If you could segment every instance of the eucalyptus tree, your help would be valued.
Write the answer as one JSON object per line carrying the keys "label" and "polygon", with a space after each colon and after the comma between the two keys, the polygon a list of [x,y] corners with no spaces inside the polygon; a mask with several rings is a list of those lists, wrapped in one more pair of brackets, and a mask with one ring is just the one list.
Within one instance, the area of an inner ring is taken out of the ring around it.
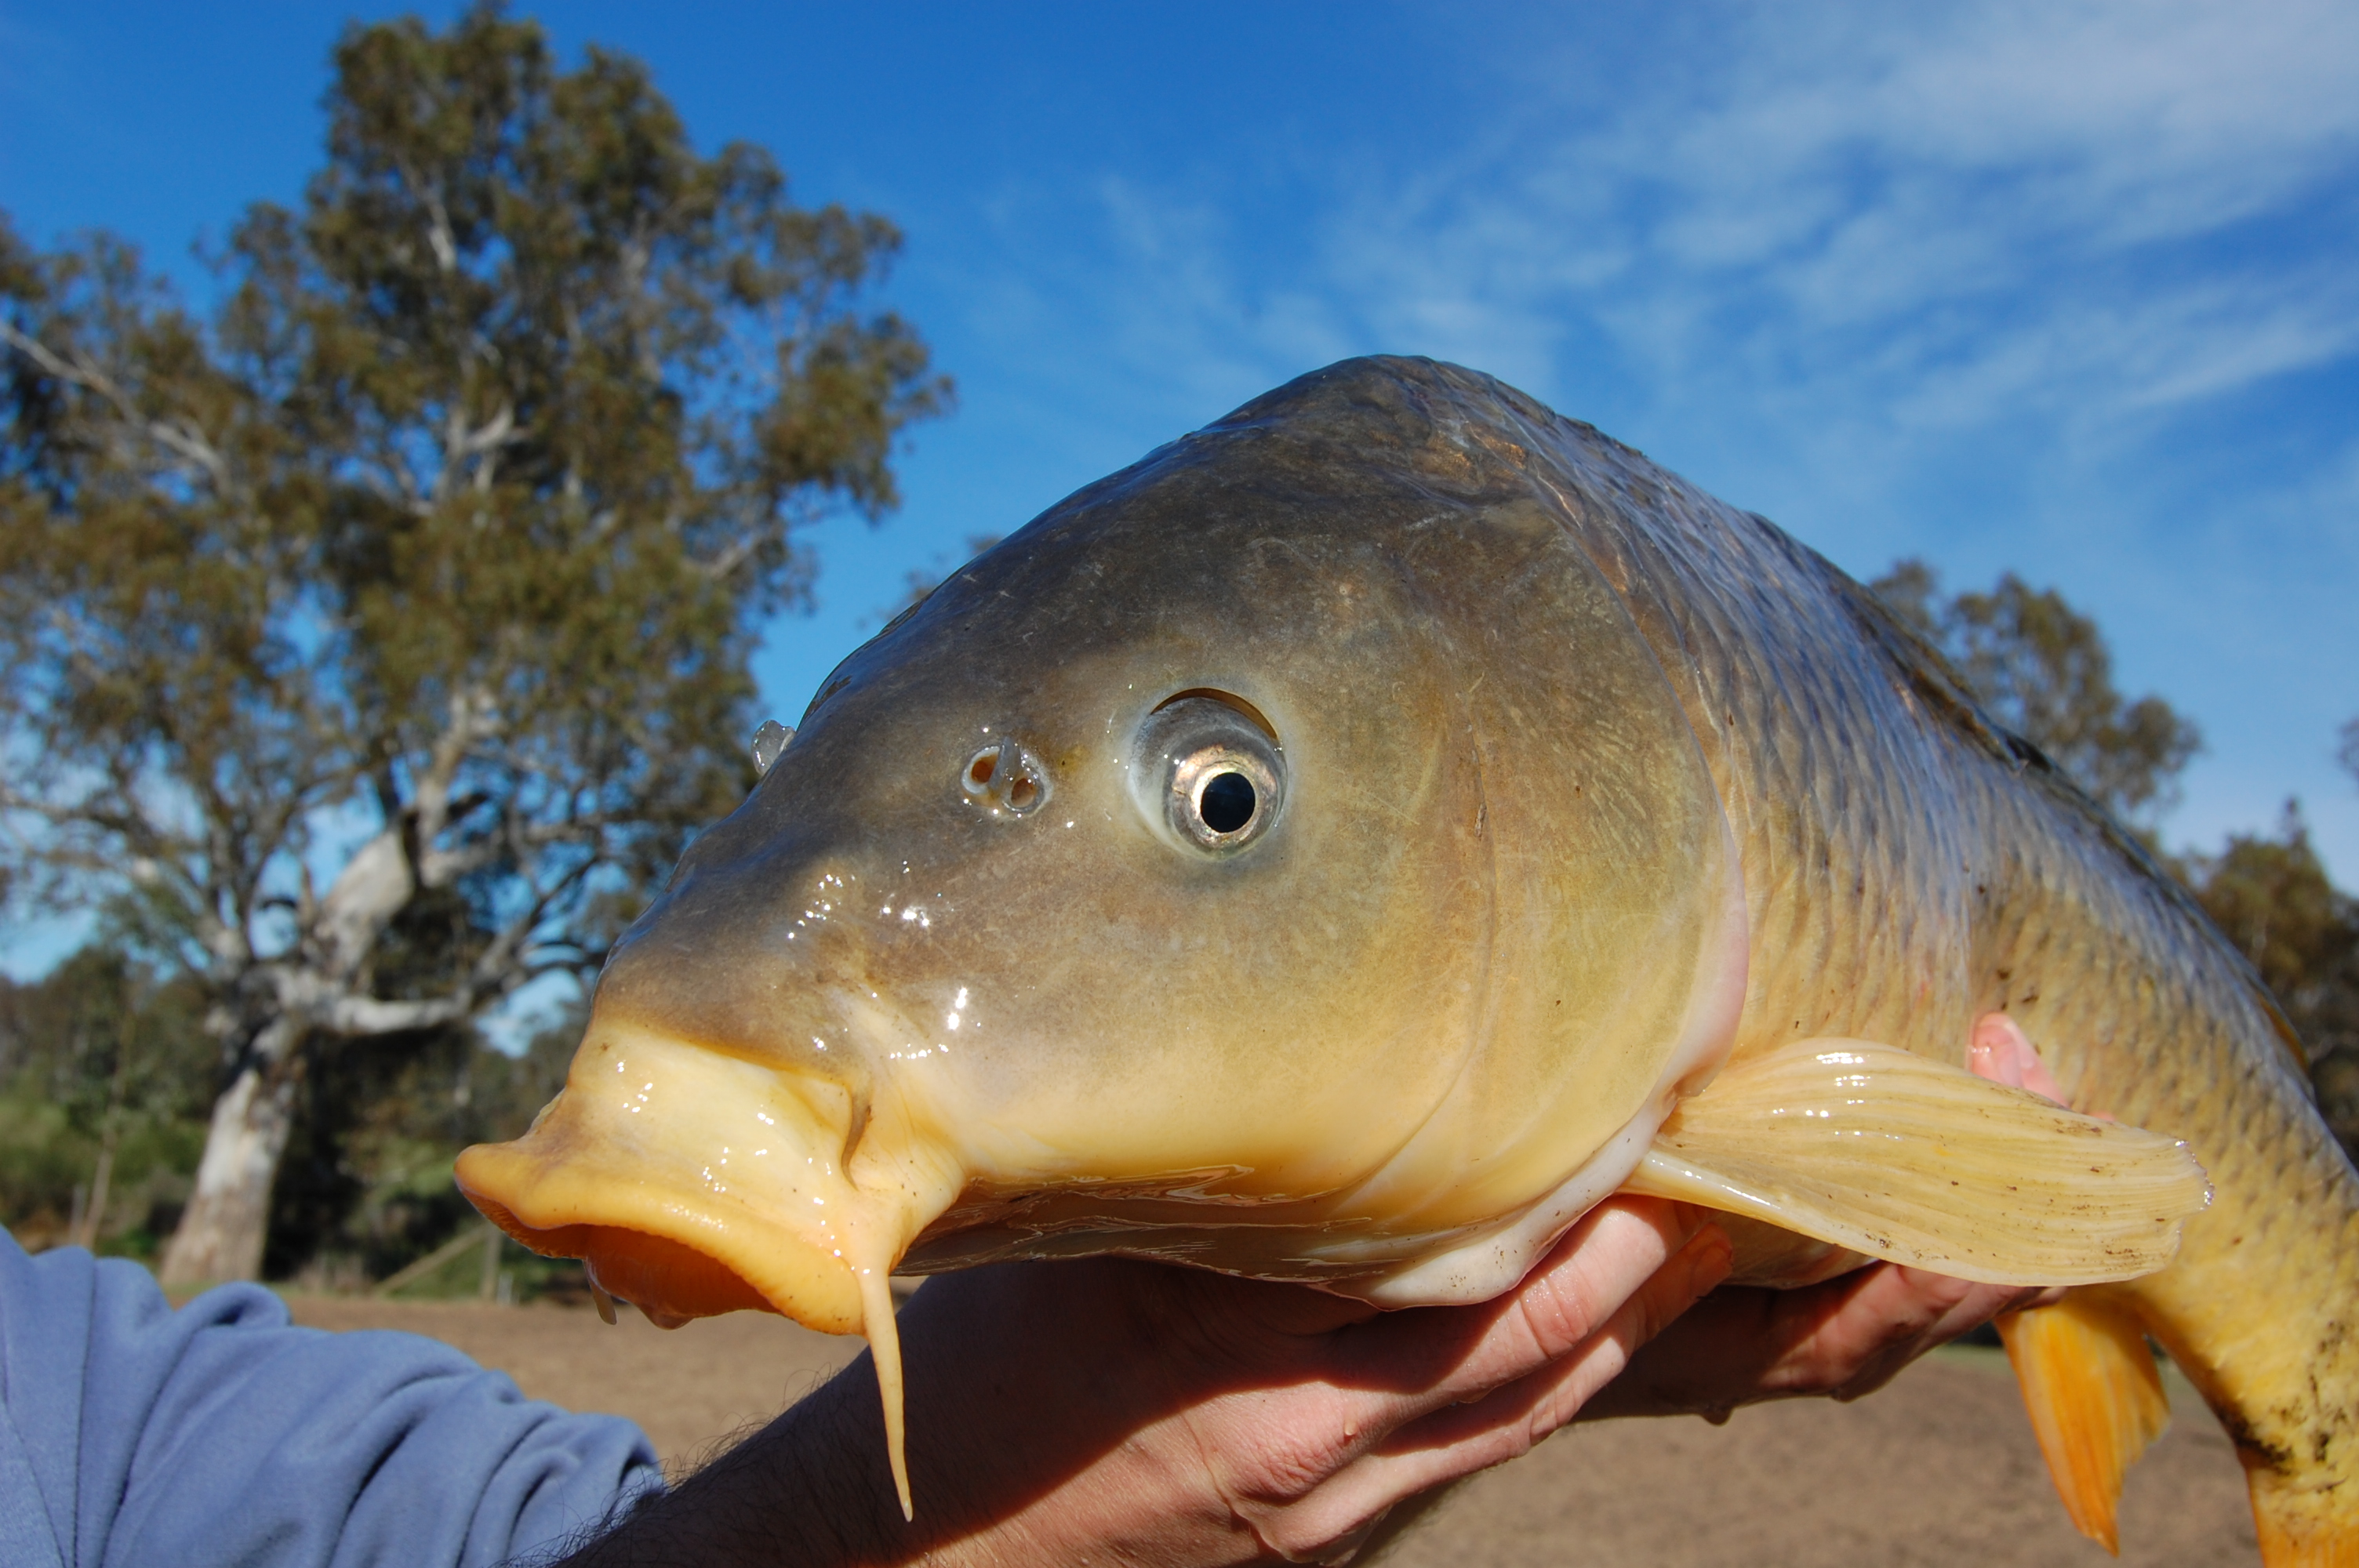
{"label": "eucalyptus tree", "polygon": [[878,514],[897,501],[891,462],[905,427],[947,405],[919,335],[866,297],[900,241],[881,217],[794,204],[772,158],[745,144],[701,156],[641,64],[597,49],[564,70],[538,27],[484,7],[437,32],[414,20],[349,28],[334,49],[324,161],[297,207],[250,207],[218,258],[217,302],[201,312],[175,301],[125,244],[99,236],[43,254],[0,229],[0,778],[5,868],[16,898],[52,908],[104,902],[201,979],[223,1072],[194,1192],[162,1267],[172,1281],[252,1276],[299,1075],[322,1052],[468,1021],[543,975],[584,975],[695,827],[727,810],[750,782],[747,657],[761,620],[807,591],[810,566],[797,530],[832,507]]}
{"label": "eucalyptus tree", "polygon": [[2324,1113],[2347,1147],[2359,1148],[2359,900],[2333,886],[2312,844],[2298,805],[2288,801],[2276,835],[2232,833],[2218,854],[2190,856],[2183,870],[2199,900],[2224,935],[2248,958],[2279,1003],[2304,1049]]}
{"label": "eucalyptus tree", "polygon": [[2013,572],[2003,573],[1990,591],[1968,590],[1944,597],[1935,570],[1919,559],[1902,560],[1871,585],[1882,600],[1944,654],[2000,721],[2043,750],[2088,793],[2125,822],[2146,827],[2176,799],[2176,777],[2201,745],[2198,729],[2158,695],[2127,699],[2114,686],[2110,650],[2098,625],[2053,589],[2034,589]]}

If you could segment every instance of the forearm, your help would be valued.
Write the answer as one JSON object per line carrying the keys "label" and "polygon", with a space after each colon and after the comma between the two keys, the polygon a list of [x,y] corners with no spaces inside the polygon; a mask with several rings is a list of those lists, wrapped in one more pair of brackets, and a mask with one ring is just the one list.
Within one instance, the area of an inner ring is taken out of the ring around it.
{"label": "forearm", "polygon": [[671,1491],[644,1502],[606,1534],[564,1561],[563,1568],[660,1568],[671,1564],[794,1564],[810,1568],[890,1561],[878,1552],[874,1487],[864,1485],[860,1454],[847,1434],[829,1430],[841,1423],[846,1379],[840,1377]]}

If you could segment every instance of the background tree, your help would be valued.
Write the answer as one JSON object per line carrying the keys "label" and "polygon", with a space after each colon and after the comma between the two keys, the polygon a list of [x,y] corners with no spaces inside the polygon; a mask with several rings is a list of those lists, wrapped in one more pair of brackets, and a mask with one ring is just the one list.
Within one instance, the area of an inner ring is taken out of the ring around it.
{"label": "background tree", "polygon": [[212,1088],[214,1054],[200,1025],[204,998],[186,977],[163,977],[114,946],[91,946],[71,956],[38,981],[19,984],[0,977],[0,1211],[29,1246],[51,1242],[147,1253],[155,1246],[154,1224],[184,1200]]}
{"label": "background tree", "polygon": [[[516,1136],[560,1087],[585,1016],[571,1007],[515,1054],[491,1047],[473,1028],[456,1026],[358,1042],[316,1057],[298,1087],[288,1144],[272,1194],[263,1271],[271,1278],[300,1277],[321,1288],[347,1288],[384,1278],[478,1224],[479,1217],[451,1179],[452,1159],[466,1144]],[[578,1274],[574,1266],[526,1259],[521,1249],[508,1248],[512,1267],[530,1271],[536,1287]],[[473,1270],[462,1267],[453,1279],[463,1283]]]}
{"label": "background tree", "polygon": [[2157,696],[2125,700],[2113,686],[2110,653],[2095,622],[2076,611],[2055,589],[2032,589],[2012,572],[2004,573],[1989,593],[1969,590],[1944,599],[1937,573],[1920,559],[1903,559],[1870,586],[1887,605],[1944,653],[2000,721],[2038,746],[2121,820],[2147,829],[2177,800],[2176,777],[2201,744],[2198,729]]}
{"label": "background tree", "polygon": [[334,49],[326,158],[299,209],[250,208],[221,258],[221,303],[202,320],[147,277],[128,247],[101,237],[45,255],[0,232],[0,784],[6,869],[17,896],[55,909],[117,897],[201,986],[223,1073],[192,1195],[162,1266],[169,1281],[252,1276],[305,1072],[344,1047],[458,1026],[542,975],[585,975],[695,827],[732,807],[750,781],[747,653],[758,621],[805,590],[809,568],[792,535],[828,507],[889,508],[896,438],[949,395],[908,326],[857,304],[899,243],[882,218],[794,206],[770,157],[745,145],[701,157],[638,63],[592,49],[577,70],[557,70],[540,29],[484,7],[438,35],[415,20],[350,29]]}
{"label": "background tree", "polygon": [[2299,807],[2289,801],[2277,836],[2233,834],[2218,856],[2190,856],[2182,871],[2212,920],[2255,966],[2277,999],[2307,1050],[2321,1108],[2345,1145],[2359,1152],[2359,902],[2332,886],[2310,843]]}

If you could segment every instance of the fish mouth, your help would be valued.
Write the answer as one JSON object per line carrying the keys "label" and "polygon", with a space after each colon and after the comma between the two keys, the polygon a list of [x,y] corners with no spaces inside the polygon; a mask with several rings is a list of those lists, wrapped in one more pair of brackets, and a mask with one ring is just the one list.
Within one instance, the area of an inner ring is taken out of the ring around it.
{"label": "fish mouth", "polygon": [[946,1181],[917,1178],[901,1160],[881,1184],[852,1169],[864,1119],[847,1087],[803,1069],[766,1063],[594,1017],[562,1090],[519,1140],[466,1149],[455,1166],[461,1190],[494,1224],[538,1254],[582,1259],[595,1287],[669,1327],[696,1317],[745,1309],[771,1310],[823,1333],[863,1333],[886,1276],[912,1238],[955,1193],[932,1195]]}

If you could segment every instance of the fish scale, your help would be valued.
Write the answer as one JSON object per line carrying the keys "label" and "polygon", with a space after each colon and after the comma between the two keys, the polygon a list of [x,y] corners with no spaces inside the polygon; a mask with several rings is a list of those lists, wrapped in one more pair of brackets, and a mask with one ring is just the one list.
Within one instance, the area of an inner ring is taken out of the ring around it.
{"label": "fish scale", "polygon": [[[1754,927],[1755,976],[1736,1054],[1798,1034],[1854,1033],[1962,1061],[1973,1004],[1964,991],[1968,919],[1962,890],[1965,855],[1929,801],[1940,798],[1938,764],[1888,670],[1873,662],[1823,588],[1798,579],[1788,542],[1761,536],[1766,525],[1665,476],[1657,492],[1678,503],[1662,515],[1577,512],[1576,536],[1620,584],[1665,666],[1690,677],[1679,684],[1742,848]],[[1584,427],[1572,426],[1578,450],[1611,471],[1638,455]],[[1919,974],[1941,977],[1928,1004],[1912,982]]]}
{"label": "fish scale", "polygon": [[[2346,1327],[2359,1288],[2359,1181],[2315,1112],[2312,1093],[2258,980],[2182,892],[2081,795],[2045,766],[2007,751],[1994,721],[1905,699],[1914,686],[1956,688],[1936,655],[1895,635],[1871,644],[1832,613],[1861,592],[1823,561],[1793,570],[1790,540],[1761,548],[1759,522],[1697,496],[1679,508],[1580,517],[1592,553],[1628,558],[1621,580],[1679,583],[1659,620],[1638,616],[1669,667],[1691,670],[1693,722],[1727,743],[1706,748],[1739,828],[1754,906],[1756,976],[1736,1051],[1786,1030],[1875,1037],[1944,1058],[1962,1058],[1972,1018],[1994,1008],[2016,1016],[2075,1105],[2187,1139],[2202,1155],[2216,1193],[2211,1210],[2189,1223],[2179,1260],[2154,1276],[2102,1291],[2126,1299],[2221,1414],[2247,1468],[2271,1562],[2343,1561],[2353,1505],[2335,1495],[2359,1476],[2359,1351]],[[1623,453],[1578,427],[1572,450],[1619,467]],[[1938,977],[1924,1002],[1904,993],[1908,975]],[[1831,647],[1854,654],[1831,661],[1793,655]],[[1864,907],[1900,918],[1857,920]]]}
{"label": "fish scale", "polygon": [[[494,1220],[666,1322],[758,1303],[872,1342],[905,1509],[897,1350],[884,1271],[1114,1251],[1319,1285],[1386,1306],[1482,1301],[1511,1287],[1584,1210],[1619,1187],[1724,1209],[1745,1278],[1796,1286],[1876,1256],[1987,1281],[2082,1287],[2010,1340],[2074,1519],[2102,1536],[2151,1405],[2106,1403],[2150,1331],[2178,1355],[2238,1437],[2272,1564],[2345,1563],[2359,1539],[2333,1488],[2346,1476],[2354,1174],[2317,1119],[2251,973],[2116,827],[1974,707],[1951,673],[1842,573],[1781,533],[1485,376],[1422,361],[1356,360],[1303,378],[1071,497],[967,566],[833,674],[741,810],[703,835],[609,961],[568,1087],[523,1140],[463,1154],[460,1183]],[[1966,1070],[1997,1018],[1996,1044],[2051,1071],[2082,1115]],[[1214,824],[1189,792],[1226,767],[1252,769],[1245,816]],[[1048,810],[972,787],[1016,755]],[[756,1117],[761,1144],[712,1180]]]}

